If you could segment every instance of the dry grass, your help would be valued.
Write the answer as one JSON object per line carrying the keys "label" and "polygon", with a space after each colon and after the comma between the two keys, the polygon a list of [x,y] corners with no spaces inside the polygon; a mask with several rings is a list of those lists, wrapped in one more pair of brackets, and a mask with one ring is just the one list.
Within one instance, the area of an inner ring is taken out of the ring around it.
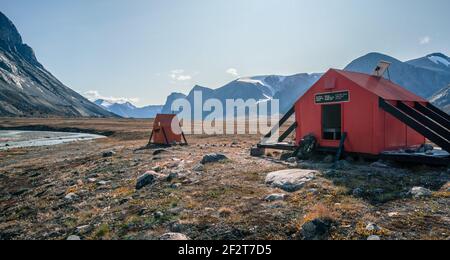
{"label": "dry grass", "polygon": [[[366,239],[369,234],[364,230],[368,222],[380,224],[384,229],[376,234],[392,239],[421,238],[445,239],[444,233],[450,234],[446,219],[450,215],[448,185],[435,188],[434,197],[421,200],[393,198],[381,204],[372,204],[369,199],[352,197],[352,190],[356,187],[371,189],[387,187],[389,192],[396,192],[403,180],[410,185],[419,184],[424,178],[426,183],[431,176],[441,176],[440,170],[418,169],[401,180],[385,178],[383,173],[377,175],[377,183],[367,182],[367,176],[356,168],[333,178],[318,177],[298,192],[290,193],[286,201],[268,202],[262,200],[266,195],[283,191],[266,186],[263,181],[268,172],[286,169],[286,165],[274,161],[249,157],[249,148],[260,140],[258,135],[198,135],[187,136],[190,146],[168,148],[169,152],[161,154],[155,159],[151,150],[138,150],[147,144],[152,120],[68,119],[0,119],[0,126],[45,125],[62,128],[75,125],[79,128],[115,132],[107,139],[42,148],[32,148],[2,152],[0,156],[0,177],[6,179],[0,183],[0,237],[6,239],[64,239],[80,226],[88,225],[89,229],[80,235],[84,239],[121,239],[156,238],[163,233],[176,230],[196,239],[291,239],[305,222],[318,218],[330,219],[336,224],[332,239]],[[139,191],[134,188],[136,177],[156,166],[160,166],[163,174],[180,171],[180,177],[170,182],[162,180]],[[207,165],[205,171],[197,173],[190,170],[208,153],[223,153],[231,159],[222,163]],[[72,192],[80,195],[80,200],[69,204],[63,199],[65,195]],[[86,181],[93,176],[98,181],[111,181],[110,185],[102,186]],[[102,158],[102,152],[114,149],[116,155],[110,158]],[[28,189],[24,194],[16,196],[10,195],[24,186]],[[280,156],[280,152],[271,150],[270,154],[274,160]],[[388,218],[388,212],[400,212],[395,218]],[[183,160],[183,166],[181,170],[176,167],[177,160]],[[182,183],[181,187],[174,189],[169,186],[173,183]],[[155,218],[153,214],[161,210],[163,217]]]}

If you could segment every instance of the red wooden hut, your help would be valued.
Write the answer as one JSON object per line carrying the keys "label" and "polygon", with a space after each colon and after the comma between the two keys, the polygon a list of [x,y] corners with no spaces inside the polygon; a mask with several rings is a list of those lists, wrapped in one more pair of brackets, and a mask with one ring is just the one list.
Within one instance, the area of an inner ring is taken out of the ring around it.
{"label": "red wooden hut", "polygon": [[[149,145],[165,145],[169,146],[175,144],[187,144],[185,136],[180,126],[180,122],[175,114],[158,114],[155,119],[152,132],[149,141]],[[181,143],[183,139],[184,143]]]}
{"label": "red wooden hut", "polygon": [[[450,151],[450,116],[435,107],[426,100],[380,76],[330,69],[296,102],[294,106],[279,123],[284,124],[291,115],[295,113],[295,123],[279,139],[277,144],[262,143],[258,147],[281,149],[286,148],[294,150],[298,147],[304,137],[308,135],[314,136],[319,147],[331,150],[340,148],[345,150],[345,152],[372,155],[379,155],[384,152],[421,146],[428,139],[441,147],[446,151]],[[296,131],[296,145],[290,147],[280,143],[293,131]],[[270,137],[270,132],[266,137]]]}

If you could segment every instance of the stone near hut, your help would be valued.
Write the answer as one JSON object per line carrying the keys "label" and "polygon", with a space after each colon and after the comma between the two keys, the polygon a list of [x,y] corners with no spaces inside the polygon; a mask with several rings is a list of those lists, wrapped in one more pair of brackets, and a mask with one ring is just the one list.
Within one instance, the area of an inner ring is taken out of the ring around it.
{"label": "stone near hut", "polygon": [[162,171],[162,167],[159,165],[155,166],[152,168],[152,171],[157,172],[161,172]]}
{"label": "stone near hut", "polygon": [[115,155],[115,152],[113,151],[105,151],[104,153],[103,151],[102,157],[105,158],[111,157]]}
{"label": "stone near hut", "polygon": [[366,227],[366,230],[370,232],[376,232],[381,231],[381,226],[380,228],[377,224],[373,223],[369,223]]}
{"label": "stone near hut", "polygon": [[109,182],[111,181],[101,181],[97,182],[97,185],[100,186],[105,186],[111,183]]}
{"label": "stone near hut", "polygon": [[278,193],[273,193],[275,194],[271,194],[265,197],[264,200],[270,202],[277,201],[281,201],[285,199],[286,198],[286,194]]}
{"label": "stone near hut", "polygon": [[190,240],[190,238],[183,234],[179,233],[165,233],[167,234],[163,234],[159,239],[159,240],[170,241],[185,241]]}
{"label": "stone near hut", "polygon": [[413,187],[410,192],[411,195],[415,198],[430,197],[432,195],[432,191],[423,187]]}
{"label": "stone near hut", "polygon": [[379,162],[375,162],[370,165],[370,167],[375,168],[387,169],[391,167],[390,166],[382,162],[378,161]]}
{"label": "stone near hut", "polygon": [[324,159],[323,162],[328,164],[329,163],[333,163],[335,159],[335,157],[331,155],[327,155]]}
{"label": "stone near hut", "polygon": [[175,183],[170,186],[172,189],[177,189],[181,187],[183,185],[180,183]]}
{"label": "stone near hut", "polygon": [[434,153],[433,151],[432,151],[426,151],[425,154],[430,156],[435,154]]}
{"label": "stone near hut", "polygon": [[149,185],[153,184],[160,175],[157,173],[153,171],[149,171],[143,174],[144,175],[139,176],[136,182],[136,190],[139,190],[148,185]]}
{"label": "stone near hut", "polygon": [[152,215],[157,219],[160,219],[165,215],[160,211],[156,212]]}
{"label": "stone near hut", "polygon": [[379,241],[382,239],[378,236],[376,235],[372,235],[368,237],[367,240],[368,241]]}
{"label": "stone near hut", "polygon": [[422,145],[419,149],[418,148],[416,152],[419,153],[424,153],[431,152],[435,149],[434,148],[432,145],[428,144],[426,144]]}
{"label": "stone near hut", "polygon": [[204,165],[202,164],[197,164],[197,165],[193,167],[193,171],[200,172],[204,171],[205,169]]}
{"label": "stone near hut", "polygon": [[331,223],[331,222],[332,221],[319,219],[315,219],[311,221],[304,224],[303,225],[300,233],[301,237],[305,240],[328,240],[330,235]]}
{"label": "stone near hut", "polygon": [[280,160],[284,161],[288,161],[289,159],[293,158],[293,154],[290,152],[285,152],[281,154],[280,159]]}
{"label": "stone near hut", "polygon": [[252,147],[251,149],[250,147],[250,156],[257,157],[265,156],[263,155],[266,154],[266,150],[263,148],[256,147]]}
{"label": "stone near hut", "polygon": [[265,183],[275,188],[279,188],[285,191],[290,192],[294,192],[299,190],[304,187],[305,184],[313,180],[318,173],[319,172],[311,170],[293,169],[288,169],[290,170],[285,170],[274,172],[269,173],[265,179]]}
{"label": "stone near hut", "polygon": [[212,154],[208,154],[204,156],[201,162],[201,164],[206,165],[204,164],[215,163],[222,161],[228,160],[228,157],[223,154],[213,153]]}
{"label": "stone near hut", "polygon": [[164,149],[158,149],[154,151],[153,154],[154,156],[159,155],[168,151]]}
{"label": "stone near hut", "polygon": [[79,241],[82,239],[80,237],[75,235],[72,235],[68,237],[67,240],[68,241]]}
{"label": "stone near hut", "polygon": [[179,173],[177,172],[172,172],[167,176],[166,180],[169,182],[171,182],[171,181],[176,179],[179,178]]}
{"label": "stone near hut", "polygon": [[352,192],[353,196],[354,196],[358,198],[363,197],[365,192],[362,188],[355,188]]}
{"label": "stone near hut", "polygon": [[293,157],[289,158],[286,160],[286,162],[291,163],[296,163],[297,162],[297,158]]}
{"label": "stone near hut", "polygon": [[77,194],[73,193],[69,193],[63,198],[68,201],[73,201],[78,199],[79,197]]}
{"label": "stone near hut", "polygon": [[337,170],[347,170],[351,168],[352,166],[348,161],[344,160],[339,160],[341,161],[338,161],[333,164],[333,168]]}

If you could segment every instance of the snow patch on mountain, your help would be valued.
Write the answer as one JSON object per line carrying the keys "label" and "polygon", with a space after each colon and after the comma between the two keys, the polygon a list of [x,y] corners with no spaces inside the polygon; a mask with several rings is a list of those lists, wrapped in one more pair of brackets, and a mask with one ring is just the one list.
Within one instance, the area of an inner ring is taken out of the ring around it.
{"label": "snow patch on mountain", "polygon": [[113,102],[110,100],[106,100],[100,99],[93,102],[103,108],[119,116],[126,118],[155,118],[156,115],[162,111],[163,106],[153,106],[137,107],[129,102]]}
{"label": "snow patch on mountain", "polygon": [[442,64],[448,67],[450,67],[450,61],[449,61],[446,59],[440,56],[429,56],[428,58],[433,62],[436,64]]}

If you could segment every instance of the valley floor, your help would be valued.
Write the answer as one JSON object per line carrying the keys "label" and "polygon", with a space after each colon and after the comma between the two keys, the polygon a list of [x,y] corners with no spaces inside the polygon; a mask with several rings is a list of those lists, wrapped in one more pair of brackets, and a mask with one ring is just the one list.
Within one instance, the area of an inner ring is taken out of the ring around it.
{"label": "valley floor", "polygon": [[[289,163],[278,160],[280,154],[271,150],[265,158],[249,157],[250,147],[259,141],[259,136],[188,136],[189,146],[167,148],[154,156],[155,150],[140,149],[147,144],[152,124],[151,120],[71,119],[0,119],[0,128],[45,129],[55,130],[72,128],[98,134],[108,133],[108,138],[44,147],[35,147],[0,151],[0,239],[65,239],[72,235],[85,239],[157,239],[163,234],[170,232],[182,233],[193,239],[299,239],[303,224],[317,218],[328,219],[333,223],[330,232],[330,239],[366,239],[372,234],[384,239],[450,239],[450,174],[448,169],[423,166],[403,166],[392,164],[387,168],[372,167],[370,162],[348,158],[349,163],[339,170],[330,170],[331,164],[326,163],[321,155],[313,160]],[[298,192],[290,193],[267,186],[264,181],[267,173],[288,168],[316,169],[321,173]],[[152,169],[172,178],[163,178],[137,192],[135,188],[137,177]],[[205,154],[223,152],[230,160],[206,165],[203,170],[193,171]],[[413,198],[407,192],[416,185],[430,189],[434,192],[429,197]],[[270,202],[263,200],[268,194],[283,193],[288,195],[285,200]],[[368,228],[371,223],[378,228]]]}

